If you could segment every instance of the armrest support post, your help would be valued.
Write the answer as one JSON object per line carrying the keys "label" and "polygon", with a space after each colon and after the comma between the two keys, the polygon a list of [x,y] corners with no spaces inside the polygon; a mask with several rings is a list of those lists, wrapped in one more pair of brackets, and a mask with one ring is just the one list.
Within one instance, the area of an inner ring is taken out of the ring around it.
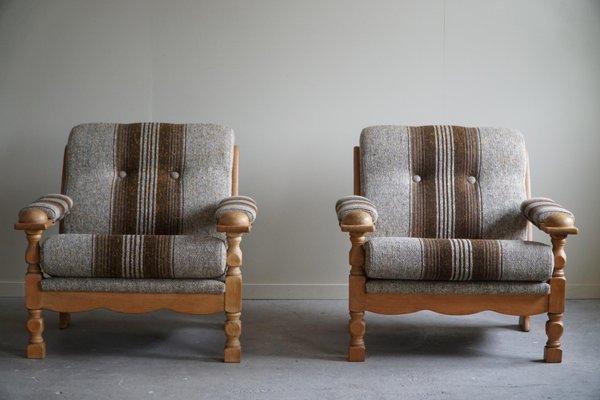
{"label": "armrest support post", "polygon": [[349,252],[349,263],[351,267],[349,279],[349,307],[350,319],[348,323],[348,331],[350,335],[350,342],[348,350],[348,359],[351,361],[364,361],[365,357],[365,348],[364,337],[366,330],[366,324],[364,320],[364,315],[366,307],[366,278],[364,270],[365,256],[364,244],[366,240],[366,233],[375,231],[372,215],[367,212],[359,210],[351,210],[342,219],[340,223],[341,230],[349,233],[351,244],[351,248]]}
{"label": "armrest support post", "polygon": [[246,213],[242,211],[229,211],[222,214],[218,220],[217,229],[218,232],[236,233],[243,233],[250,232],[251,228],[251,224],[249,219]]}
{"label": "armrest support post", "polygon": [[256,207],[254,201],[249,201],[238,197],[230,200],[225,200],[225,206],[222,201],[217,212],[217,232],[226,232],[227,246],[227,254],[226,259],[227,269],[225,281],[225,310],[226,314],[225,329],[226,338],[225,349],[225,363],[240,363],[241,348],[240,337],[242,330],[241,314],[242,308],[242,274],[241,269],[243,257],[240,245],[243,233],[250,232],[256,213]]}
{"label": "armrest support post", "polygon": [[546,332],[548,339],[544,351],[544,361],[554,363],[562,361],[562,351],[560,339],[564,331],[564,325],[562,321],[565,306],[566,284],[564,269],[566,265],[566,254],[564,250],[567,238],[567,234],[551,234],[552,249],[554,257],[554,269],[550,282],[551,288],[548,305],[548,319],[546,323]]}

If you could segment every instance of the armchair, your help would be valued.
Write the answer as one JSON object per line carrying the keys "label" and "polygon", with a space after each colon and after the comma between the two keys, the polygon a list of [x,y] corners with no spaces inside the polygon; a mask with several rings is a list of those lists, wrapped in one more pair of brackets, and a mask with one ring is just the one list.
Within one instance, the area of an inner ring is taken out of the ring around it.
{"label": "armchair", "polygon": [[[68,328],[71,313],[103,308],[125,313],[143,313],[165,308],[181,313],[202,314],[226,312],[224,361],[240,362],[242,284],[240,243],[243,233],[250,232],[258,208],[251,198],[238,195],[239,152],[231,129],[211,124],[175,124],[153,123],[119,124],[96,123],[76,126],[71,132],[65,151],[63,170],[62,193],[42,197],[21,210],[15,229],[25,231],[28,243],[26,258],[28,266],[25,282],[29,337],[28,358],[45,358],[43,310],[59,311],[59,328]],[[60,221],[60,233],[41,241],[43,232]]]}
{"label": "armchair", "polygon": [[[341,230],[350,234],[349,321],[350,342],[348,352],[348,361],[365,361],[365,311],[383,314],[402,314],[425,310],[452,315],[466,315],[488,310],[519,317],[519,327],[529,332],[531,315],[547,313],[546,331],[548,338],[544,352],[544,361],[554,363],[562,361],[561,336],[563,332],[566,257],[564,249],[568,235],[578,233],[572,213],[548,198],[530,198],[529,168],[524,139],[519,132],[506,129],[435,126],[410,127],[398,126],[376,126],[362,130],[359,147],[354,148],[354,196],[343,197],[336,204],[336,211]],[[532,241],[530,223],[550,235],[552,247]]]}

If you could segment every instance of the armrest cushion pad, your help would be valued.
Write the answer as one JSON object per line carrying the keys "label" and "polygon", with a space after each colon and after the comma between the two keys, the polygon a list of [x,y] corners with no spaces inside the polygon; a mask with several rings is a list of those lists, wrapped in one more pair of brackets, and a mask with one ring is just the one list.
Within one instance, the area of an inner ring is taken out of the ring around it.
{"label": "armrest cushion pad", "polygon": [[[49,194],[39,198],[19,211],[19,217],[20,220],[26,210],[37,209],[43,211],[51,221],[56,222],[62,220],[70,211],[73,206],[73,200],[68,196],[60,194]],[[20,221],[24,222],[28,221]]]}
{"label": "armrest cushion pad", "polygon": [[257,212],[257,204],[252,198],[245,196],[233,196],[224,199],[220,201],[216,210],[215,214],[217,221],[226,213],[232,211],[241,211],[245,213],[248,217],[251,224],[253,223],[256,218]]}
{"label": "armrest cushion pad", "polygon": [[339,224],[341,223],[345,216],[351,212],[356,210],[363,211],[367,213],[372,217],[373,223],[376,223],[378,215],[375,205],[368,199],[361,196],[353,195],[351,196],[347,196],[340,199],[336,202],[336,212]]}
{"label": "armrest cushion pad", "polygon": [[[538,198],[532,198],[524,201],[521,205],[522,215],[540,229],[542,224],[550,226],[554,226],[556,220],[562,219],[570,222],[571,226],[574,221],[574,215],[569,211],[551,199],[542,197]],[[558,228],[563,226],[557,225]]]}

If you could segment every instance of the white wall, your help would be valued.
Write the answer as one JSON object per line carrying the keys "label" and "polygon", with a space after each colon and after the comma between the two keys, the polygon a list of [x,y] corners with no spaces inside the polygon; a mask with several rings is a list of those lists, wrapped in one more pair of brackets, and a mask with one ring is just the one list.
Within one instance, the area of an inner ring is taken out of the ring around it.
{"label": "white wall", "polygon": [[241,150],[241,193],[255,197],[261,209],[254,231],[244,239],[246,295],[253,297],[344,297],[346,292],[348,239],[338,230],[333,208],[336,199],[352,191],[352,150],[363,127],[376,124],[424,124],[439,123],[514,127],[523,131],[529,144],[534,195],[550,196],[575,211],[582,235],[570,239],[568,273],[570,297],[600,297],[600,270],[595,252],[600,231],[596,201],[599,197],[600,55],[600,1],[518,1],[442,0],[382,1],[310,0],[143,1],[20,0],[0,2],[0,130],[2,206],[0,210],[0,295],[22,294],[24,236],[12,230],[19,209],[39,195],[59,190],[62,153],[70,127],[83,121],[122,121],[214,122],[234,127]]}

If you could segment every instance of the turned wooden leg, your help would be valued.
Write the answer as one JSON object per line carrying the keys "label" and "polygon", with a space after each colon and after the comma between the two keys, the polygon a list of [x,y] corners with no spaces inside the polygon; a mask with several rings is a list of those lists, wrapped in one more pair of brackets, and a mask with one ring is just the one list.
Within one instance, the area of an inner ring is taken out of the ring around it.
{"label": "turned wooden leg", "polygon": [[549,300],[548,320],[546,323],[546,332],[548,339],[544,351],[544,361],[548,363],[560,363],[562,360],[562,351],[560,339],[564,331],[564,326],[562,321],[565,305],[566,279],[564,273],[564,268],[566,264],[566,255],[564,249],[566,242],[566,235],[551,235],[551,240],[553,248],[554,260],[554,268],[553,275],[550,281],[551,288]]}
{"label": "turned wooden leg", "polygon": [[39,265],[39,242],[41,238],[42,231],[26,231],[28,246],[26,252],[26,261],[28,264],[28,269],[25,278],[25,301],[29,316],[27,323],[27,329],[29,333],[29,340],[27,350],[27,357],[34,359],[44,358],[46,353],[43,337],[44,323],[42,316],[42,307],[43,309],[42,294],[40,284],[42,277]]}
{"label": "turned wooden leg", "polygon": [[224,352],[224,361],[228,363],[239,363],[241,359],[241,348],[240,337],[242,328],[240,319],[242,307],[242,277],[241,273],[242,257],[242,253],[239,246],[241,239],[241,233],[228,233],[227,234],[228,247],[227,254],[227,264],[228,268],[225,283],[226,287],[225,296],[225,304],[226,320],[224,329],[227,337]]}
{"label": "turned wooden leg", "polygon": [[27,349],[27,357],[31,359],[40,359],[45,357],[45,345],[42,334],[44,329],[44,322],[42,316],[42,309],[28,309],[29,317],[27,324],[27,328],[29,332],[29,343]]}
{"label": "turned wooden leg", "polygon": [[366,329],[366,324],[364,320],[364,312],[350,312],[349,331],[351,338],[348,350],[348,361],[361,362],[365,360],[365,348],[364,337]]}
{"label": "turned wooden leg", "polygon": [[363,269],[364,261],[364,243],[366,239],[364,232],[350,232],[350,239],[352,246],[349,255],[349,261],[351,268],[349,279],[349,310],[350,318],[348,326],[348,330],[350,335],[350,343],[348,349],[348,361],[355,362],[363,362],[365,359],[365,348],[364,337],[366,329],[366,324],[364,320],[364,316],[366,305],[366,280]]}
{"label": "turned wooden leg", "polygon": [[530,332],[531,316],[520,316],[519,319],[519,326],[521,330],[525,332]]}
{"label": "turned wooden leg", "polygon": [[59,329],[64,329],[68,328],[69,325],[71,320],[71,315],[70,313],[66,313],[60,312],[59,315]]}
{"label": "turned wooden leg", "polygon": [[544,361],[548,363],[560,363],[562,360],[562,351],[560,339],[564,331],[564,326],[562,321],[563,313],[558,314],[548,313],[548,320],[546,323],[546,332],[548,339],[544,351]]}
{"label": "turned wooden leg", "polygon": [[241,346],[239,338],[241,333],[241,322],[240,318],[241,314],[240,312],[232,313],[226,313],[227,319],[225,325],[225,331],[227,338],[224,353],[224,361],[230,363],[239,363],[241,359]]}

